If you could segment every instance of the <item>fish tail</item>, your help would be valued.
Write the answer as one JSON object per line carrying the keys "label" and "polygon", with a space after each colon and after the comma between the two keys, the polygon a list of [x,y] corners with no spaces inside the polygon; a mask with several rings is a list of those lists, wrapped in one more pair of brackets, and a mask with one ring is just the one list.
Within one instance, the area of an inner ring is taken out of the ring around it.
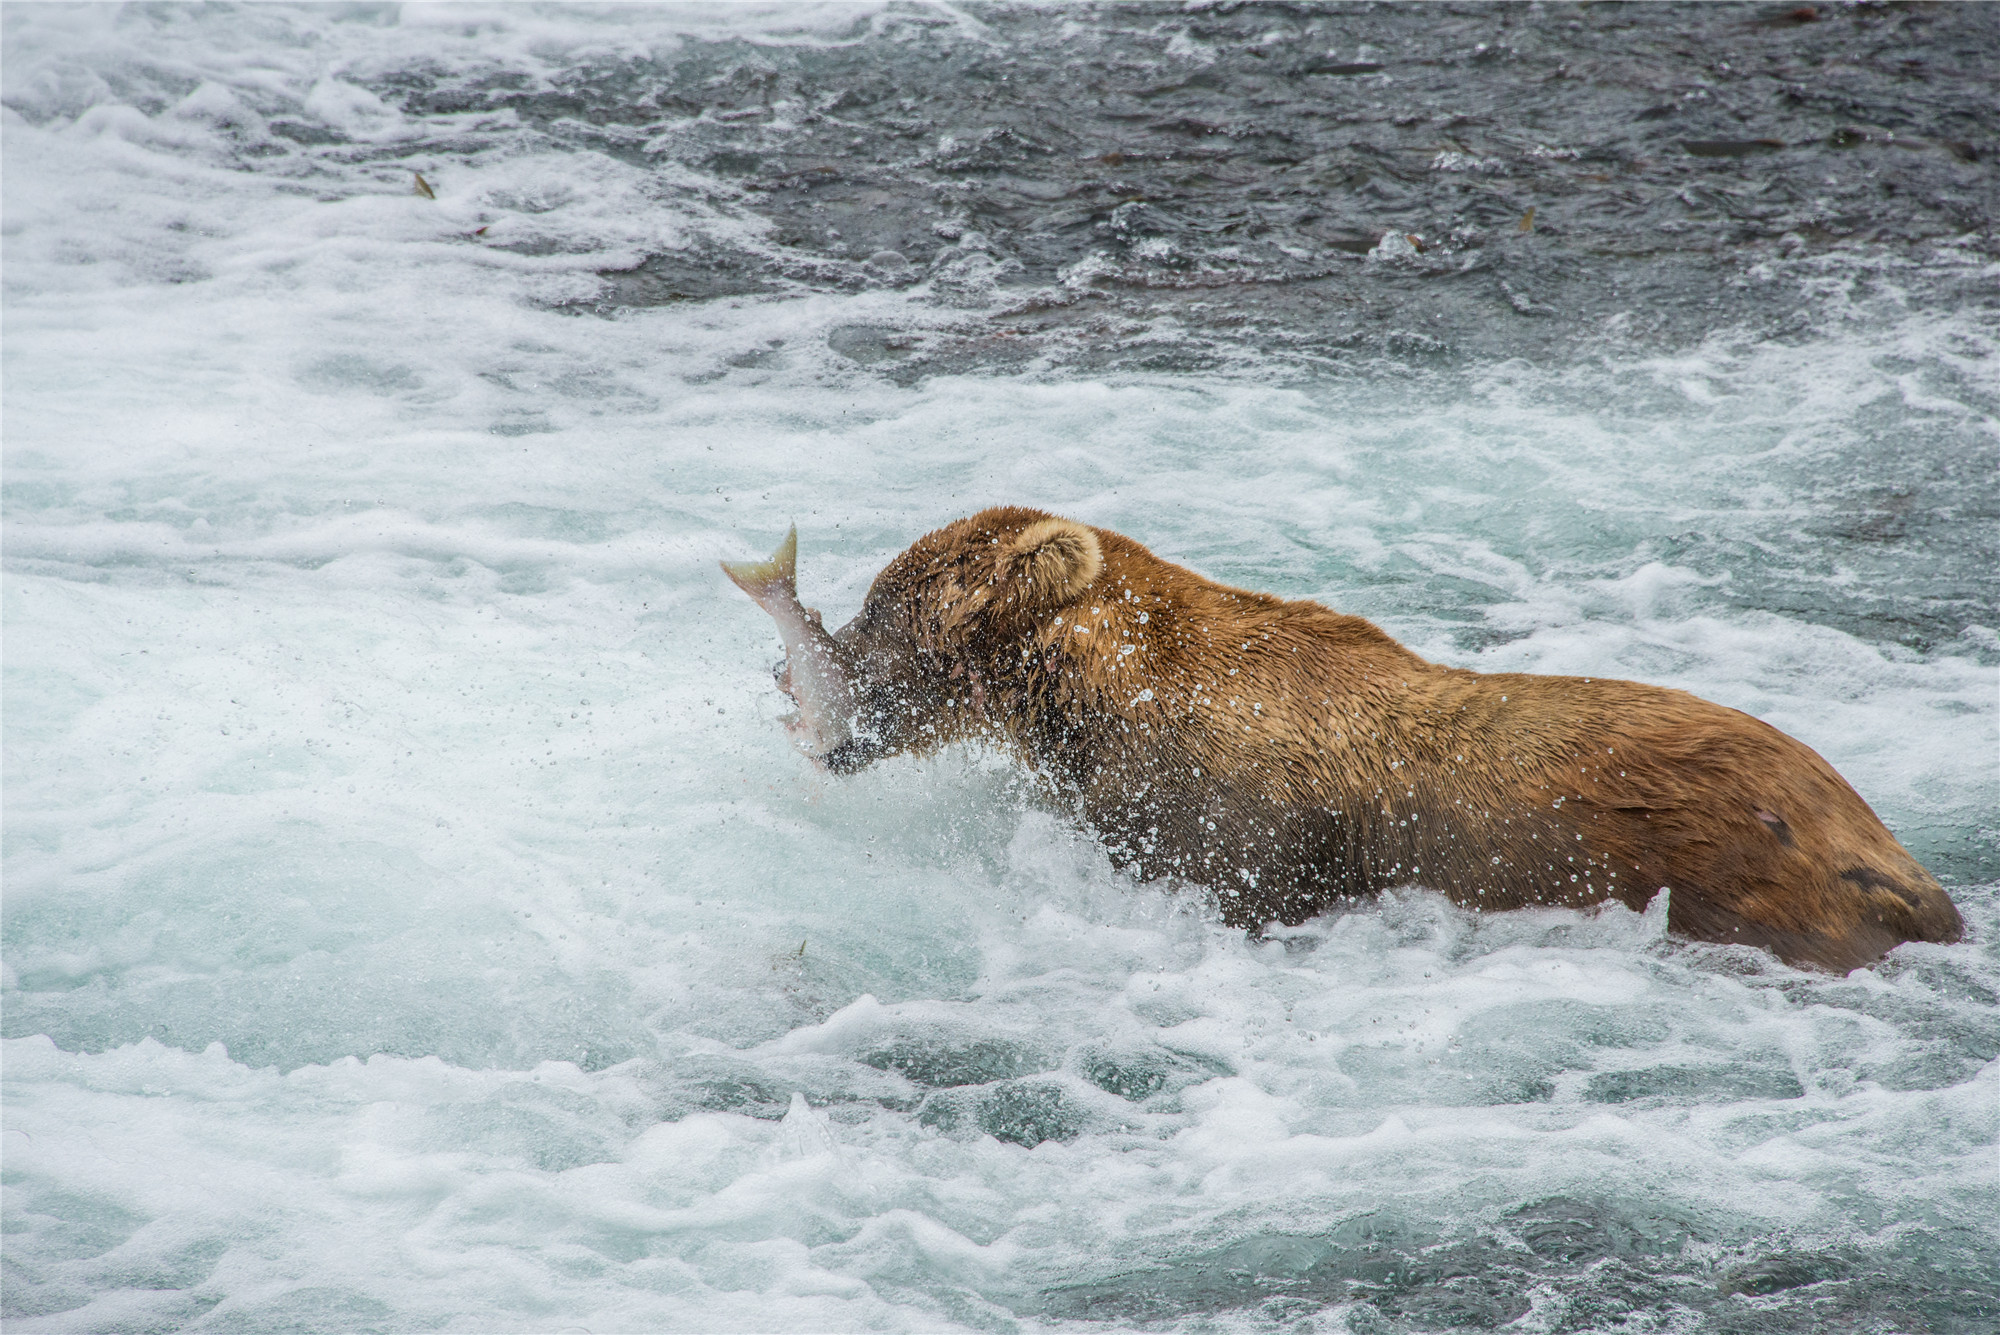
{"label": "fish tail", "polygon": [[721,567],[733,582],[760,604],[775,593],[789,598],[796,598],[795,575],[797,540],[795,524],[770,558],[764,561],[720,562]]}

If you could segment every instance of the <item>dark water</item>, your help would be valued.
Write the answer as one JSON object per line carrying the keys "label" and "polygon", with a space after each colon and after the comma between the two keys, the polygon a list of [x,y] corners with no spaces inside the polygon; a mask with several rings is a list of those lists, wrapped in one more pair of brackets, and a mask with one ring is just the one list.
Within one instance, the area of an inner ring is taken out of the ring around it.
{"label": "dark water", "polygon": [[[1587,355],[1595,346],[1665,348],[1726,328],[1765,338],[1801,335],[1816,318],[1812,291],[1783,281],[1835,256],[1867,255],[1876,271],[1852,298],[1993,306],[1994,221],[2000,209],[2000,7],[1989,5],[1130,5],[891,10],[858,23],[844,46],[697,41],[671,56],[577,67],[537,88],[512,75],[435,80],[413,70],[375,85],[411,112],[437,114],[510,108],[533,130],[649,165],[683,162],[741,190],[740,207],[772,224],[764,246],[665,255],[613,273],[596,309],[805,288],[841,291],[941,277],[1011,298],[991,317],[929,340],[854,328],[835,347],[858,362],[896,364],[896,375],[1051,358],[1059,364],[1183,370],[1225,364],[1246,347],[1262,362],[1317,368],[1361,359]],[[1132,348],[1131,326],[1168,320],[1189,332],[1168,350]],[[1390,236],[1383,263],[1363,259]]]}

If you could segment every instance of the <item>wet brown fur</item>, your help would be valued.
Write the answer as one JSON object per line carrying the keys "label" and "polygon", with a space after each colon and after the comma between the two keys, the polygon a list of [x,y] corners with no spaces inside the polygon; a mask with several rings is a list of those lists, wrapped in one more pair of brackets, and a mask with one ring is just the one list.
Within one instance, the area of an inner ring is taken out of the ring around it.
{"label": "wet brown fur", "polygon": [[1637,910],[1669,886],[1669,930],[1697,939],[1767,946],[1787,961],[1845,972],[1907,940],[1956,941],[1961,919],[1946,894],[1833,769],[1812,750],[1756,719],[1682,692],[1618,680],[1479,673],[1426,663],[1368,622],[1318,605],[1225,587],[1156,557],[1131,539],[1022,508],[986,510],[921,538],[881,573],[860,616],[840,634],[870,706],[875,742],[835,768],[856,768],[878,754],[982,737],[1008,747],[1074,797],[1119,860],[1146,877],[1176,875],[1213,888],[1231,924],[1298,923],[1339,899],[1414,881],[1469,907],[1582,906],[1613,899]]}

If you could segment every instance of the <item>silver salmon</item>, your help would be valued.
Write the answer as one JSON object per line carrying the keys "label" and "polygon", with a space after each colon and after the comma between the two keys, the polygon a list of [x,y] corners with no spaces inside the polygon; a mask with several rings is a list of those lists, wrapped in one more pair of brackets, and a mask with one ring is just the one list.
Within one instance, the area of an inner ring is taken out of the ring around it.
{"label": "silver salmon", "polygon": [[815,610],[805,608],[797,597],[795,576],[797,537],[795,525],[770,558],[760,562],[719,562],[725,574],[776,621],[788,660],[779,682],[799,706],[799,713],[787,722],[787,731],[802,751],[818,759],[851,741],[855,702],[843,656]]}

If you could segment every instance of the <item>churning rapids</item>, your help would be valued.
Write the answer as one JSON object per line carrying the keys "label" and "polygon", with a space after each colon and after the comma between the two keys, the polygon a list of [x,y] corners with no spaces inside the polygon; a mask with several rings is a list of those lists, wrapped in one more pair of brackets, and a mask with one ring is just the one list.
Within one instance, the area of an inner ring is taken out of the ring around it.
{"label": "churning rapids", "polygon": [[[1940,7],[930,7],[899,4],[701,8],[11,6],[4,11],[4,1314],[9,1331],[713,1330],[1990,1331],[2000,1322],[2000,606],[2000,191],[2000,9]],[[770,621],[723,580],[714,560],[763,556],[796,519],[804,597],[844,622],[881,564],[921,532],[992,502],[1029,503],[1122,531],[1203,574],[1364,614],[1427,657],[1465,666],[1634,678],[1687,689],[1768,720],[1826,755],[1953,893],[1970,933],[1841,979],[1666,936],[1656,909],[1468,915],[1420,886],[1262,937],[1224,929],[1198,890],[1132,883],[997,757],[959,751],[827,780],[787,745]]]}

